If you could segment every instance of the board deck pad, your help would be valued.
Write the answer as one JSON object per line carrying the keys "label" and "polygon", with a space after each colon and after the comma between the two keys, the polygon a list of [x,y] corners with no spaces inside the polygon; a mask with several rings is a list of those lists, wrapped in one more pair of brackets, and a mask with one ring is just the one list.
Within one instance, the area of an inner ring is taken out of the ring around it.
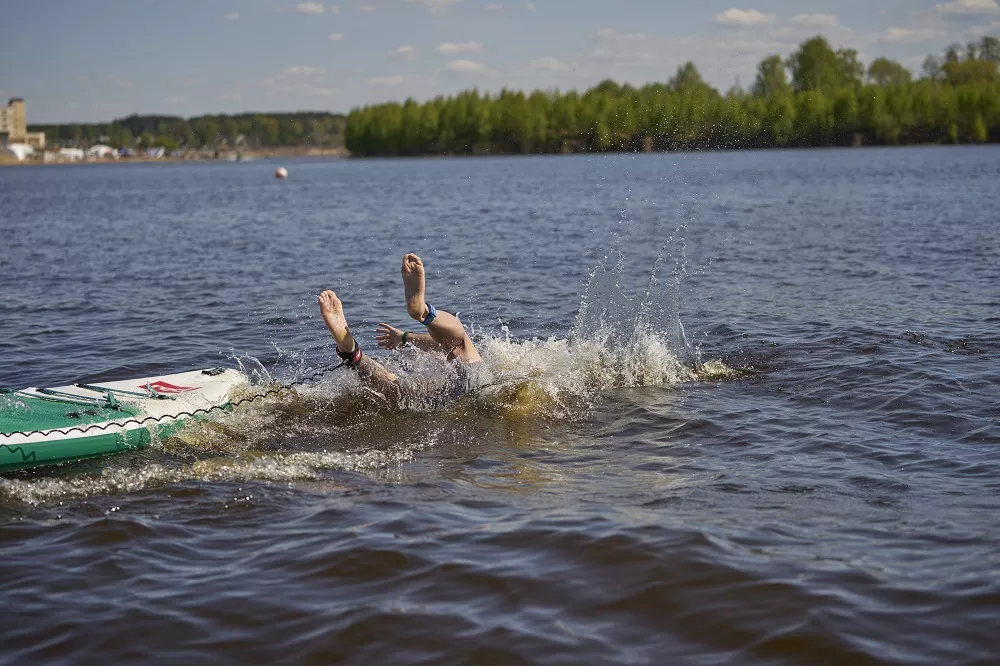
{"label": "board deck pad", "polygon": [[111,453],[148,444],[152,438],[151,429],[163,435],[177,429],[195,411],[226,407],[229,403],[231,389],[249,382],[244,373],[233,369],[207,369],[162,376],[64,386],[47,389],[34,387],[0,393],[0,472],[64,462]]}

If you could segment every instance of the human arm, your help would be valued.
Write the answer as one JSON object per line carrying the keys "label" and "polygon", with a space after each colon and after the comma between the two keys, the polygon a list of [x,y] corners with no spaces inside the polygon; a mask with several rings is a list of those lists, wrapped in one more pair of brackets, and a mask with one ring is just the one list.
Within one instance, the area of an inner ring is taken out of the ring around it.
{"label": "human arm", "polygon": [[[390,350],[399,348],[402,344],[403,331],[383,322],[379,324],[379,327],[376,333],[376,342],[380,348]],[[424,351],[439,352],[444,350],[441,344],[437,343],[429,334],[413,333],[406,333],[406,342]]]}

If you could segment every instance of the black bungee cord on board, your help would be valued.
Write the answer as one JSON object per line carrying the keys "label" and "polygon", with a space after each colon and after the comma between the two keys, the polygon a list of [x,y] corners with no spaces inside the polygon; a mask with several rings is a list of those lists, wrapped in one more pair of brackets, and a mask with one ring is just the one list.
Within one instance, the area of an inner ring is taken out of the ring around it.
{"label": "black bungee cord on board", "polygon": [[[318,379],[325,374],[349,365],[346,361],[336,365],[321,369],[309,375],[286,384],[275,385],[261,393],[249,396],[224,404],[156,417],[132,418],[122,421],[115,421],[63,428],[10,433],[0,433],[0,440],[16,436],[27,436],[50,433],[69,434],[73,432],[84,434],[96,430],[104,431],[111,427],[121,427],[132,424],[143,426],[149,422],[158,423],[164,419],[174,420],[186,417],[194,417],[200,414],[207,415],[216,410],[229,410],[265,397],[272,397]],[[203,374],[216,375],[225,370],[217,368],[209,370],[202,370]],[[0,393],[15,394],[16,390],[0,389]],[[112,397],[107,406],[111,408],[118,408]],[[59,402],[69,402],[64,400],[55,400]],[[1,442],[0,446],[8,446]]]}

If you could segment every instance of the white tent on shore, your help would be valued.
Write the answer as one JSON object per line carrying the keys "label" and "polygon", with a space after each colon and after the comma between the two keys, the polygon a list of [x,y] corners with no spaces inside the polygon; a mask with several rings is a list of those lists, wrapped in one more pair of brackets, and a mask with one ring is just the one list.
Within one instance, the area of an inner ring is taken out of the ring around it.
{"label": "white tent on shore", "polygon": [[32,146],[22,143],[11,143],[0,149],[0,153],[14,156],[18,161],[22,161],[29,156],[34,154],[35,150]]}
{"label": "white tent on shore", "polygon": [[73,161],[84,159],[84,150],[77,148],[63,148],[58,151],[57,156],[61,159]]}
{"label": "white tent on shore", "polygon": [[118,158],[118,152],[109,146],[102,144],[98,144],[89,148],[86,153],[87,159],[95,159]]}

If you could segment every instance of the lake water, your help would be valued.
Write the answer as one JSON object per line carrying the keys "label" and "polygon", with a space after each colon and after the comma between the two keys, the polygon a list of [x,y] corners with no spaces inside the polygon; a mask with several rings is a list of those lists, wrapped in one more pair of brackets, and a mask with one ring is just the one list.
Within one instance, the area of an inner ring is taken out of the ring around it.
{"label": "lake water", "polygon": [[240,364],[262,384],[305,378],[337,360],[314,301],[324,288],[336,288],[364,349],[430,386],[447,368],[417,353],[376,351],[373,336],[379,320],[418,330],[406,316],[398,268],[403,252],[417,252],[428,267],[428,301],[461,316],[497,377],[490,389],[454,404],[437,398],[389,410],[347,370],[329,372],[280,399],[263,400],[127,455],[0,477],[0,663],[541,664],[991,664],[1000,651],[1000,147],[884,149],[379,161],[290,161],[288,181],[274,180],[275,162],[13,168],[0,170],[0,386],[45,386]]}

